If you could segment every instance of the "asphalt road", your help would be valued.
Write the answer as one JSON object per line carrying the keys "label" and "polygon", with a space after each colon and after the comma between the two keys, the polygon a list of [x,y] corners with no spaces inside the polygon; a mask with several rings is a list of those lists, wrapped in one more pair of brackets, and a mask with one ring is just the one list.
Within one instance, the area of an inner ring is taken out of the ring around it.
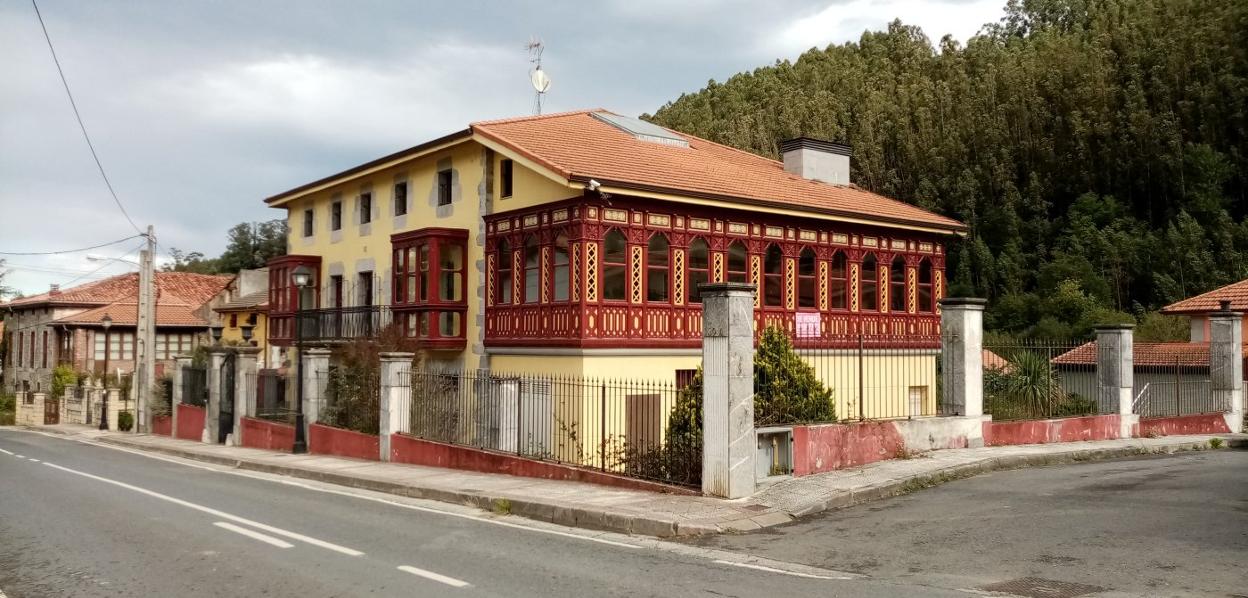
{"label": "asphalt road", "polygon": [[903,584],[924,584],[934,587],[974,589],[1027,576],[1106,589],[1093,595],[1248,597],[1248,451],[1224,450],[999,472],[959,481],[891,500],[863,505],[757,533],[698,540],[700,545],[858,573]]}
{"label": "asphalt road", "polygon": [[902,586],[888,580],[844,577],[835,571],[814,570],[655,540],[566,529],[510,517],[480,515],[480,511],[141,455],[64,438],[0,429],[0,594],[17,597],[94,596],[509,596],[966,596],[961,592],[940,590],[910,581]]}

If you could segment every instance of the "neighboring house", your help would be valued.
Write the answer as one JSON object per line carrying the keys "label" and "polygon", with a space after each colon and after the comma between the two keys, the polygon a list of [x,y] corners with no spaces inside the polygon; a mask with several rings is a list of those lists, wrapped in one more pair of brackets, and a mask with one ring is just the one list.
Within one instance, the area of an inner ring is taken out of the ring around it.
{"label": "neighboring house", "polygon": [[[1194,342],[1133,342],[1134,383],[1132,395],[1136,413],[1144,417],[1189,414],[1221,411],[1224,406],[1212,404],[1209,344]],[[1059,376],[1062,386],[1066,391],[1093,394],[1097,386],[1097,342],[1088,342],[1053,359],[1052,363]],[[1116,413],[1118,408],[1117,403],[1098,405],[1101,413]]]}
{"label": "neighboring house", "polygon": [[242,344],[244,340],[244,329],[249,330],[251,335],[250,345],[262,348],[257,360],[260,368],[272,367],[268,364],[277,363],[275,354],[271,356],[267,339],[267,323],[269,274],[266,268],[252,270],[241,270],[228,288],[214,302],[212,308],[218,320],[213,323],[222,327],[221,341],[225,344]]}
{"label": "neighboring house", "polygon": [[1231,310],[1248,314],[1248,280],[1243,280],[1166,306],[1160,311],[1164,314],[1188,316],[1190,320],[1190,341],[1195,342],[1209,342],[1209,314],[1219,310],[1223,301],[1229,301]]}
{"label": "neighboring house", "polygon": [[[697,284],[709,281],[744,281],[756,286],[755,327],[778,324],[802,340],[830,344],[862,334],[911,342],[939,335],[937,301],[945,292],[945,240],[966,230],[959,222],[850,184],[850,147],[806,138],[782,142],[783,161],[765,158],[599,109],[474,123],[467,128],[267,198],[267,205],[288,211],[290,255],[270,261],[269,342],[283,348],[293,344],[295,305],[302,302],[304,338],[323,345],[374,335],[392,323],[436,362],[454,367],[518,373],[645,377],[671,382],[701,365],[701,307]],[[300,266],[312,268],[314,285],[301,296],[291,283],[291,271]],[[934,350],[920,392],[935,407]],[[853,396],[853,390],[838,384],[838,397]]]}
{"label": "neighboring house", "polygon": [[[4,320],[11,348],[7,366],[11,375],[4,380],[8,391],[26,389],[44,392],[50,388],[52,369],[63,363],[77,370],[103,374],[107,347],[109,373],[133,371],[136,357],[136,325],[138,309],[138,273],[128,273],[62,290],[56,284],[46,293],[14,300],[4,306]],[[190,352],[196,345],[210,341],[206,336],[211,312],[207,304],[231,282],[231,277],[160,271],[157,275],[156,342],[157,375],[170,366],[175,355]],[[102,326],[105,316],[112,318],[107,341]]]}

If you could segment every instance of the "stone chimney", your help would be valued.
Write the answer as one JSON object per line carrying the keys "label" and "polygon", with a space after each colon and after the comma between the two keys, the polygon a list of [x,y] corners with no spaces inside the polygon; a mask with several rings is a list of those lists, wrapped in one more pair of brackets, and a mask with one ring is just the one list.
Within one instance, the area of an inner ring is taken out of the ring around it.
{"label": "stone chimney", "polygon": [[806,137],[800,137],[780,142],[780,148],[784,167],[787,172],[809,179],[837,185],[849,185],[850,162],[851,150],[850,146]]}
{"label": "stone chimney", "polygon": [[60,285],[55,283],[50,284],[49,296],[55,296],[61,293],[60,289]]}

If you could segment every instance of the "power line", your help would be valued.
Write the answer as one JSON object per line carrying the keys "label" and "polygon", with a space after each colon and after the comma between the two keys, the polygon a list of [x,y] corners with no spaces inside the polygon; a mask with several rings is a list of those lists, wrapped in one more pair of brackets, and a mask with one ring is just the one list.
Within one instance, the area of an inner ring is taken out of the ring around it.
{"label": "power line", "polygon": [[86,129],[69,86],[36,2],[36,0],[31,0],[39,22],[70,103],[87,145],[111,196],[124,217],[136,232],[142,235],[143,231],[134,223],[116,194],[107,176]]}
{"label": "power line", "polygon": [[17,256],[42,256],[75,253],[97,249],[121,243],[136,238],[146,236],[141,233],[140,234],[93,246],[84,248],[43,252],[0,252],[0,255]]}
{"label": "power line", "polygon": [[[65,283],[66,286],[70,285],[86,277],[94,274],[112,265],[117,258],[106,260],[99,268],[83,274]],[[122,255],[128,255],[142,249],[146,243],[144,243]]]}

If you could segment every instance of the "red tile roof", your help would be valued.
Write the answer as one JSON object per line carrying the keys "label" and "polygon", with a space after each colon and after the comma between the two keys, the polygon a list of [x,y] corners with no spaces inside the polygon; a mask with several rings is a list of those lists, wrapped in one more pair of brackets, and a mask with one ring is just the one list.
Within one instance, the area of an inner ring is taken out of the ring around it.
{"label": "red tile roof", "polygon": [[[99,325],[106,314],[110,317],[113,325],[124,326],[136,326],[137,310],[138,304],[132,297],[131,301],[114,303],[62,318],[55,322],[64,324]],[[157,327],[195,327],[202,328],[208,326],[208,322],[203,318],[195,314],[196,307],[184,304],[157,303]]]}
{"label": "red tile roof", "polygon": [[867,220],[911,224],[951,231],[965,230],[965,224],[851,185],[835,185],[807,179],[784,171],[783,163],[678,132],[672,132],[690,143],[687,148],[639,140],[633,135],[591,116],[592,110],[472,123],[472,131],[518,152],[570,180],[594,179],[606,185],[759,203],[765,205],[809,210]]}
{"label": "red tile roof", "polygon": [[[1158,367],[1179,365],[1185,367],[1208,367],[1210,362],[1209,345],[1205,343],[1175,342],[1144,343],[1133,344],[1133,358],[1135,367]],[[1097,363],[1097,342],[1088,342],[1051,360],[1056,365],[1093,365]]]}
{"label": "red tile roof", "polygon": [[[50,292],[14,300],[6,305],[13,308],[52,305],[104,305],[135,297],[138,293],[138,273],[128,273],[54,292]],[[156,278],[159,298],[157,302],[169,301],[197,306],[207,303],[233,280],[233,276],[199,274],[180,272],[158,272]]]}
{"label": "red tile roof", "polygon": [[1205,293],[1176,302],[1163,308],[1160,312],[1168,314],[1201,314],[1220,310],[1220,301],[1225,300],[1231,301],[1231,309],[1237,311],[1248,311],[1248,280],[1243,280]]}

